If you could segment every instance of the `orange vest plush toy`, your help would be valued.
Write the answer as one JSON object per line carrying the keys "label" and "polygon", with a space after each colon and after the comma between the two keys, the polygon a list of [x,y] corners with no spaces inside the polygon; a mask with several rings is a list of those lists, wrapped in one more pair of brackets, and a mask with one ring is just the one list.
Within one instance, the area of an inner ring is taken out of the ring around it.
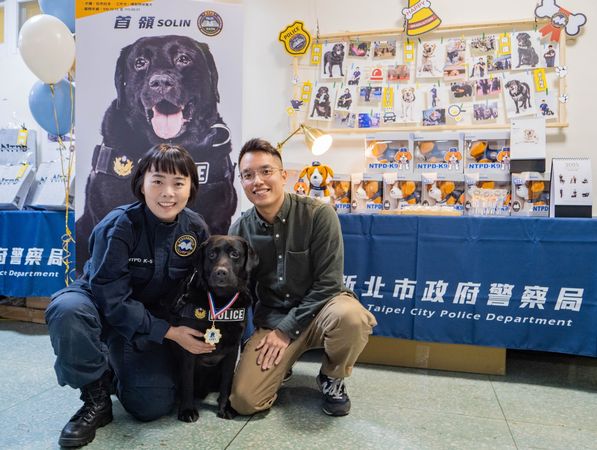
{"label": "orange vest plush toy", "polygon": [[319,161],[314,161],[311,166],[308,166],[302,169],[299,175],[299,178],[306,178],[309,184],[308,195],[314,198],[322,198],[331,196],[328,186],[334,174],[332,169],[326,165],[322,165]]}

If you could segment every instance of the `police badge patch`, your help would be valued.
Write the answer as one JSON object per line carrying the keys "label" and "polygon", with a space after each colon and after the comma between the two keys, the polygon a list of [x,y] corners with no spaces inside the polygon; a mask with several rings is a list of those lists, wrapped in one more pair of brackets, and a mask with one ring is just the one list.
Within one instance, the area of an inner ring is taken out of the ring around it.
{"label": "police badge patch", "polygon": [[123,156],[115,158],[113,162],[113,170],[118,176],[125,177],[131,174],[133,167],[133,161],[123,155]]}
{"label": "police badge patch", "polygon": [[193,254],[197,247],[197,242],[194,236],[190,235],[181,235],[176,241],[174,247],[175,252],[180,256],[185,257]]}

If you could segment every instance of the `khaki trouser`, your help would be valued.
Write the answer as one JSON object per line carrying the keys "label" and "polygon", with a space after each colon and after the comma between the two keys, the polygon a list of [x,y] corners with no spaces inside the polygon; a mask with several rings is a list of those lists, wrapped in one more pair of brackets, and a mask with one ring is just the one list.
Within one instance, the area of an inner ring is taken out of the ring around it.
{"label": "khaki trouser", "polygon": [[230,399],[232,407],[240,414],[247,415],[269,409],[275,401],[285,374],[305,351],[315,348],[323,348],[325,354],[320,371],[331,378],[343,378],[350,375],[355,362],[368,341],[368,337],[376,323],[374,316],[362,306],[359,301],[350,295],[340,294],[329,301],[299,338],[291,342],[285,351],[282,360],[277,366],[263,372],[256,362],[258,353],[255,349],[261,339],[272,330],[259,329],[251,336],[244,349],[235,373]]}

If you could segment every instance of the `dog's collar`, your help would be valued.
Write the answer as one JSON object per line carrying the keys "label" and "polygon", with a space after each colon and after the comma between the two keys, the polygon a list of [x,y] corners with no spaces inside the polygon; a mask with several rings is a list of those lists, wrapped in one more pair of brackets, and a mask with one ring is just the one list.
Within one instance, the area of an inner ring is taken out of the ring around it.
{"label": "dog's collar", "polygon": [[312,190],[323,191],[327,188],[324,186],[317,186],[311,185],[310,188]]}
{"label": "dog's collar", "polygon": [[212,294],[208,290],[208,301],[210,309],[211,316],[214,321],[217,320],[219,316],[224,315],[227,310],[229,310],[238,299],[240,295],[240,292],[236,292],[236,293],[225,306],[218,310],[216,310],[215,303]]}

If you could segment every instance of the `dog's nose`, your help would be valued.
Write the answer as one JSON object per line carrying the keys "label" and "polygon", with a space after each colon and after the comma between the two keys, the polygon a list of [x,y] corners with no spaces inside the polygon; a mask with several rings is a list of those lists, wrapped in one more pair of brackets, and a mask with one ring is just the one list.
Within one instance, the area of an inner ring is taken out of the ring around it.
{"label": "dog's nose", "polygon": [[174,80],[170,76],[166,74],[155,74],[150,78],[149,83],[150,88],[159,92],[163,93],[173,88],[174,84]]}
{"label": "dog's nose", "polygon": [[217,278],[222,279],[227,277],[228,275],[228,270],[224,267],[219,267],[215,269],[215,274]]}

